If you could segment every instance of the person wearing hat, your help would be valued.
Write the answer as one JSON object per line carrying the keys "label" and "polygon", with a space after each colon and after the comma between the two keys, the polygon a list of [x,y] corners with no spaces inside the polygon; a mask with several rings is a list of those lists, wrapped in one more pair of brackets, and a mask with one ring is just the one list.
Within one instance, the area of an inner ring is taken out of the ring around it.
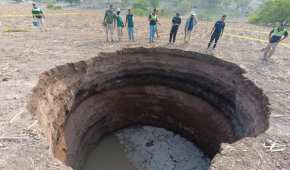
{"label": "person wearing hat", "polygon": [[118,7],[117,12],[117,25],[118,33],[117,31],[118,35],[118,41],[121,41],[123,34],[124,23],[123,22],[122,16],[120,15],[121,11]]}
{"label": "person wearing hat", "polygon": [[178,13],[175,14],[177,15],[172,18],[172,27],[170,33],[169,43],[173,43],[171,42],[175,43],[176,37],[178,31],[179,25],[180,27],[181,21],[180,14]]}
{"label": "person wearing hat", "polygon": [[223,34],[224,29],[225,27],[225,23],[226,15],[223,15],[220,20],[217,21],[212,29],[211,33],[211,37],[209,42],[208,45],[208,49],[209,49],[213,41],[215,41],[214,46],[213,44],[213,49],[215,49],[219,39]]}
{"label": "person wearing hat", "polygon": [[114,28],[116,28],[116,16],[113,10],[113,5],[110,5],[108,10],[106,10],[103,22],[104,28],[105,26],[106,38],[107,43],[109,40],[109,31],[111,36],[111,40],[112,42],[114,41],[113,37],[114,33],[112,32],[114,32]]}
{"label": "person wearing hat", "polygon": [[187,43],[190,41],[191,35],[192,32],[194,27],[196,26],[198,22],[197,23],[196,13],[193,11],[192,11],[189,17],[186,22],[185,27],[185,31],[184,42]]}
{"label": "person wearing hat", "polygon": [[32,5],[33,6],[32,9],[32,14],[34,21],[33,20],[33,25],[37,27],[42,31],[45,30],[44,25],[44,19],[45,17],[42,10],[39,7],[38,8],[34,2]]}
{"label": "person wearing hat", "polygon": [[279,26],[271,30],[270,34],[269,35],[269,42],[267,46],[261,50],[264,54],[263,59],[266,60],[271,57],[274,53],[276,48],[279,43],[288,37],[288,32],[286,28],[287,26],[287,21],[285,21],[280,23],[279,22]]}

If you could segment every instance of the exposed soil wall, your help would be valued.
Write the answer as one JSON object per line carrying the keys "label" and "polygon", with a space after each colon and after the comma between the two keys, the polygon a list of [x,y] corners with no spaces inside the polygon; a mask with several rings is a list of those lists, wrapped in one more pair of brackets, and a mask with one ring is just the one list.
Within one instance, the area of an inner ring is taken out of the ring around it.
{"label": "exposed soil wall", "polygon": [[260,89],[243,76],[244,70],[234,64],[204,54],[161,48],[150,49],[142,48],[126,49],[112,53],[102,53],[90,60],[67,64],[42,73],[38,84],[34,90],[28,108],[38,118],[44,133],[48,138],[51,150],[55,157],[76,169],[81,165],[88,150],[95,145],[102,136],[116,130],[136,124],[151,125],[170,129],[184,136],[194,142],[212,157],[218,153],[221,143],[233,143],[245,137],[257,136],[268,128],[268,118],[270,113],[268,107],[268,100]]}

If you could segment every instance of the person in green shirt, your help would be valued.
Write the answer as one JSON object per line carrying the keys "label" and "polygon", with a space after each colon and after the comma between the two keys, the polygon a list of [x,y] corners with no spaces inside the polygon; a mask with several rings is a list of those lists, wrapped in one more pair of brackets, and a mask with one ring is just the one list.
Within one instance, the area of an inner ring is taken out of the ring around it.
{"label": "person in green shirt", "polygon": [[157,9],[155,9],[154,8],[153,13],[150,14],[148,18],[149,24],[149,43],[153,43],[155,38],[155,35],[157,31],[157,24],[159,24],[159,22],[157,14]]}
{"label": "person in green shirt", "polygon": [[114,40],[113,38],[114,32],[114,28],[116,28],[116,16],[113,10],[113,6],[111,5],[110,5],[108,10],[106,10],[103,22],[104,28],[105,26],[106,38],[107,43],[109,40],[109,33],[110,31],[111,38],[111,42],[115,41]]}
{"label": "person in green shirt", "polygon": [[129,41],[135,41],[134,36],[134,17],[132,13],[131,14],[131,9],[128,9],[128,13],[126,17],[125,27],[127,24],[128,31],[128,35]]}
{"label": "person in green shirt", "polygon": [[286,21],[279,23],[279,26],[271,30],[270,34],[269,35],[269,42],[267,46],[260,51],[264,52],[263,60],[268,60],[274,53],[276,48],[279,43],[288,37],[288,32],[286,28],[287,24],[287,21]]}
{"label": "person in green shirt", "polygon": [[117,9],[117,22],[118,36],[118,40],[121,41],[122,40],[123,32],[124,25],[122,17],[120,14],[121,13],[120,9]]}
{"label": "person in green shirt", "polygon": [[33,26],[38,27],[41,31],[45,30],[44,23],[44,19],[45,17],[42,10],[38,7],[37,7],[35,3],[31,4],[33,5],[32,9],[33,25]]}

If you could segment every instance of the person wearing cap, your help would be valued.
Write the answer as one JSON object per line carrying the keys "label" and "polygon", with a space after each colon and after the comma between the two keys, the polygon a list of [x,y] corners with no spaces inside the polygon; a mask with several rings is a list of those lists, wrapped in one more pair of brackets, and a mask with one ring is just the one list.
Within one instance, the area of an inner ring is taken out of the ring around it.
{"label": "person wearing cap", "polygon": [[118,7],[117,12],[117,22],[118,36],[118,40],[121,41],[122,40],[123,32],[124,25],[122,17],[121,14],[120,16],[121,11]]}
{"label": "person wearing cap", "polygon": [[271,57],[274,53],[276,48],[279,43],[288,37],[288,32],[286,28],[287,24],[287,21],[285,21],[280,23],[279,22],[279,26],[271,30],[271,31],[269,35],[269,42],[267,46],[261,50],[264,54],[263,59],[266,60]]}
{"label": "person wearing cap", "polygon": [[128,9],[128,13],[126,17],[125,27],[127,24],[127,28],[129,41],[133,41],[135,40],[134,37],[134,17],[131,11],[131,9]]}
{"label": "person wearing cap", "polygon": [[157,9],[155,9],[154,8],[153,13],[150,14],[148,18],[149,24],[149,42],[152,43],[154,42],[155,35],[157,31],[157,24],[159,23],[157,13]]}
{"label": "person wearing cap", "polygon": [[44,23],[44,19],[45,17],[43,12],[41,8],[40,10],[39,6],[38,8],[34,2],[32,5],[33,6],[32,9],[32,14],[34,21],[33,20],[33,25],[37,27],[42,31],[45,30]]}
{"label": "person wearing cap", "polygon": [[116,28],[116,16],[113,10],[113,5],[110,5],[108,10],[106,10],[105,15],[103,20],[103,24],[105,28],[106,36],[106,40],[108,43],[109,39],[109,33],[110,31],[111,38],[111,42],[115,41],[114,40],[113,38],[114,32],[114,28]]}
{"label": "person wearing cap", "polygon": [[180,14],[178,13],[175,14],[177,15],[172,18],[172,27],[170,33],[169,43],[173,43],[171,42],[175,43],[176,37],[178,31],[179,25],[180,27],[181,21]]}
{"label": "person wearing cap", "polygon": [[223,15],[220,20],[217,21],[212,29],[211,33],[211,37],[209,42],[208,45],[208,49],[209,49],[213,41],[215,41],[213,47],[213,49],[215,49],[217,45],[219,39],[223,34],[223,32],[225,27],[225,23],[226,15]]}
{"label": "person wearing cap", "polygon": [[184,42],[187,43],[190,41],[191,35],[192,32],[194,28],[197,24],[198,22],[196,17],[196,13],[193,11],[192,11],[189,17],[186,22],[185,27],[185,31]]}

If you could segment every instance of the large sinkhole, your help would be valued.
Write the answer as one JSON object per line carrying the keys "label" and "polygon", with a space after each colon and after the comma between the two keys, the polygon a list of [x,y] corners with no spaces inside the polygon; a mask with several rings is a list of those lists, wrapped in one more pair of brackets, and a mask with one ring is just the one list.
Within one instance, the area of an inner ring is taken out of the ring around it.
{"label": "large sinkhole", "polygon": [[38,84],[34,89],[28,108],[38,119],[44,134],[48,139],[51,151],[55,157],[74,169],[79,169],[85,160],[86,156],[104,136],[121,129],[136,125],[146,125],[165,128],[179,134],[188,140],[194,143],[212,158],[219,152],[221,143],[234,143],[245,137],[254,137],[265,131],[268,127],[268,119],[269,115],[268,100],[260,89],[244,76],[245,71],[236,65],[208,55],[198,53],[172,49],[158,48],[149,49],[145,48],[132,48],[110,53],[101,53],[96,57],[89,60],[76,63],[71,63],[57,67],[41,74]]}

